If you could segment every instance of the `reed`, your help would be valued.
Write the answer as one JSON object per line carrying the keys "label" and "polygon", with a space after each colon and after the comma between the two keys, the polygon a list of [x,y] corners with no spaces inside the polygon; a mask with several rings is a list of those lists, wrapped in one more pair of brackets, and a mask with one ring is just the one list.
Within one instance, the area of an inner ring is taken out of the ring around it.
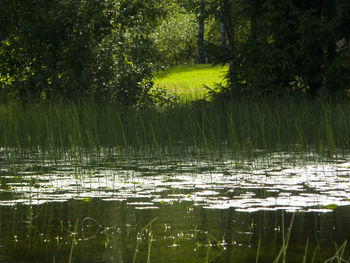
{"label": "reed", "polygon": [[152,224],[159,218],[154,218],[145,226],[144,226],[140,232],[137,237],[136,246],[134,253],[132,263],[136,262],[136,259],[139,248],[141,238],[144,233],[148,234],[147,253],[147,263],[150,263],[151,250],[152,240]]}
{"label": "reed", "polygon": [[125,110],[113,105],[102,105],[90,102],[72,103],[34,104],[21,105],[14,103],[0,105],[0,146],[4,148],[11,148],[21,152],[25,150],[51,152],[57,154],[65,149],[78,149],[83,152],[105,149],[116,149],[123,154],[140,154],[152,156],[159,153],[176,154],[210,154],[217,158],[225,155],[236,156],[253,156],[259,151],[292,151],[307,152],[311,150],[326,156],[332,156],[337,153],[346,152],[350,146],[350,105],[346,102],[332,102],[312,101],[305,99],[290,98],[270,101],[265,100],[252,102],[242,100],[229,103],[208,103],[178,104],[161,108],[151,106]]}

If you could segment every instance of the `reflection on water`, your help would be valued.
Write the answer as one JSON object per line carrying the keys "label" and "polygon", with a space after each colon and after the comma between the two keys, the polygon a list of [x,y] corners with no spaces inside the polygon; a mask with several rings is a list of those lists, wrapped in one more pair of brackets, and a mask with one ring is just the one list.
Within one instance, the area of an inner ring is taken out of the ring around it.
{"label": "reflection on water", "polygon": [[[330,162],[321,162],[311,158],[298,157],[283,153],[266,155],[258,159],[242,162],[231,160],[210,160],[191,158],[166,158],[160,159],[108,157],[101,155],[95,158],[72,158],[68,156],[53,159],[28,156],[21,157],[7,153],[1,158],[0,223],[0,262],[68,262],[72,250],[72,262],[134,262],[146,262],[148,258],[152,262],[256,262],[257,255],[260,262],[272,262],[277,256],[293,215],[294,219],[287,255],[288,262],[302,262],[306,247],[309,263],[315,253],[314,262],[322,262],[335,255],[337,250],[350,235],[350,163],[347,157]],[[345,250],[344,259],[349,256]]]}

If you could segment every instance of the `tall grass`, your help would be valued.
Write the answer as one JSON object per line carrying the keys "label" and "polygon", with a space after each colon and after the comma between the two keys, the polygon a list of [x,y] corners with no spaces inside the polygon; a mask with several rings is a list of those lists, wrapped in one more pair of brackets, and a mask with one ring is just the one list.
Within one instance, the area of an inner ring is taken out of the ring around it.
{"label": "tall grass", "polygon": [[15,103],[0,105],[0,146],[5,148],[54,150],[80,148],[91,149],[112,148],[116,151],[125,153],[156,154],[160,153],[177,154],[185,153],[204,154],[213,154],[217,157],[226,154],[236,155],[253,154],[258,150],[273,151],[279,150],[294,151],[304,151],[314,150],[324,155],[331,155],[340,151],[347,151],[350,147],[350,104],[346,102],[331,103],[304,99],[289,98],[271,101],[239,101],[228,103],[207,103],[179,104],[163,108],[149,107],[125,110],[112,105],[104,105],[88,102],[77,103],[31,104],[23,106]]}

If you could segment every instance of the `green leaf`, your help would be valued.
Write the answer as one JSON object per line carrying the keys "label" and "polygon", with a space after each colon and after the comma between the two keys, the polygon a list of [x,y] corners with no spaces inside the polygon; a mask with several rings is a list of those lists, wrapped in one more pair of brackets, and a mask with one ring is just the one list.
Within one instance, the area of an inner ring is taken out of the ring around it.
{"label": "green leaf", "polygon": [[337,208],[339,206],[335,204],[330,204],[325,207],[328,209],[329,209],[333,210]]}
{"label": "green leaf", "polygon": [[83,198],[83,201],[86,202],[90,202],[91,200],[91,198],[90,197],[87,197]]}

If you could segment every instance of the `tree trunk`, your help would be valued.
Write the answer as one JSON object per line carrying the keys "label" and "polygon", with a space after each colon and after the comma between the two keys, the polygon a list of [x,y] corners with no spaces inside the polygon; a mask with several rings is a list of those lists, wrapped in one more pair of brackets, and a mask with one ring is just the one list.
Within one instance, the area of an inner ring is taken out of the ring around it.
{"label": "tree trunk", "polygon": [[224,0],[222,1],[221,10],[222,20],[228,41],[229,48],[233,49],[235,45],[234,44],[234,37],[233,32],[232,19],[230,11],[230,5],[229,0]]}
{"label": "tree trunk", "polygon": [[198,37],[197,41],[198,47],[198,63],[200,64],[204,64],[205,62],[204,42],[204,23],[205,17],[204,13],[205,9],[205,0],[201,0],[200,3],[200,10],[198,24]]}
{"label": "tree trunk", "polygon": [[262,43],[266,41],[267,35],[266,24],[260,10],[261,8],[261,4],[257,3],[257,0],[252,0],[251,5],[252,10],[251,11],[251,35],[252,39],[256,40],[257,42]]}
{"label": "tree trunk", "polygon": [[[229,0],[222,0],[221,5],[221,14],[223,27],[227,37],[228,43],[228,47],[231,51],[233,53],[235,49],[235,42],[233,29],[231,12]],[[229,75],[232,88],[234,89],[237,87],[236,74],[235,65],[233,60],[229,64]]]}
{"label": "tree trunk", "polygon": [[222,48],[225,48],[226,46],[226,39],[225,30],[225,26],[223,22],[221,22],[220,25],[220,44]]}
{"label": "tree trunk", "polygon": [[256,40],[257,42],[262,43],[266,41],[266,26],[265,22],[263,18],[257,14],[256,14],[251,17],[251,34],[252,38]]}

